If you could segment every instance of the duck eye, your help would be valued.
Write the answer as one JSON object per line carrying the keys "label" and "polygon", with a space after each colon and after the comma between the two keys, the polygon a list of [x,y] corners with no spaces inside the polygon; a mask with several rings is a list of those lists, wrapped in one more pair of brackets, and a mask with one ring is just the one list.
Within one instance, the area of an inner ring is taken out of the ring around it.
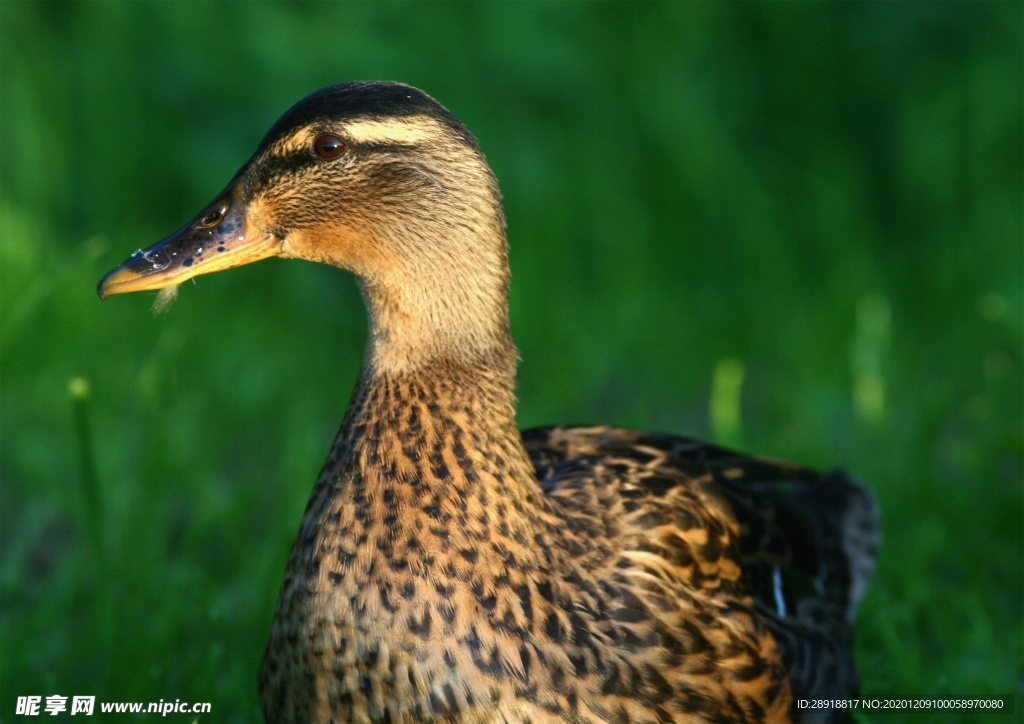
{"label": "duck eye", "polygon": [[337,157],[345,150],[345,146],[339,137],[332,135],[322,135],[315,140],[314,147],[315,153],[322,158],[329,159]]}

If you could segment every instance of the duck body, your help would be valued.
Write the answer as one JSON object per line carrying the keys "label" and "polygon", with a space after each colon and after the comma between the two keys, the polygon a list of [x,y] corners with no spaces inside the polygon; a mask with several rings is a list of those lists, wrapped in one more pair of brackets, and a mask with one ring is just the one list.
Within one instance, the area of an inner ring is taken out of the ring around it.
{"label": "duck body", "polygon": [[[421,378],[362,381],[308,506],[288,567],[260,677],[261,700],[269,721],[582,721],[635,722],[793,720],[794,697],[849,692],[854,680],[847,618],[854,583],[864,572],[848,568],[846,550],[873,546],[869,498],[858,483],[838,474],[829,478],[794,467],[740,456],[695,441],[604,427],[515,430],[507,397],[490,379],[459,371],[460,385],[438,382],[452,377],[433,371]],[[500,435],[493,425],[494,409],[506,407],[510,415]],[[797,586],[783,590],[782,572]]]}
{"label": "duck body", "polygon": [[192,276],[277,254],[322,261],[356,272],[367,303],[371,329],[364,364],[340,431],[312,493],[288,562],[258,683],[266,721],[369,722],[578,722],[789,721],[805,714],[795,699],[849,697],[857,686],[851,651],[853,611],[870,577],[878,541],[878,512],[868,491],[853,479],[731,453],[696,441],[606,427],[558,427],[519,432],[514,421],[515,350],[508,330],[506,242],[497,186],[471,134],[426,94],[398,83],[358,83],[326,89],[300,102],[277,123],[229,188],[181,231],[129,260],[101,281],[100,295],[165,287]]}

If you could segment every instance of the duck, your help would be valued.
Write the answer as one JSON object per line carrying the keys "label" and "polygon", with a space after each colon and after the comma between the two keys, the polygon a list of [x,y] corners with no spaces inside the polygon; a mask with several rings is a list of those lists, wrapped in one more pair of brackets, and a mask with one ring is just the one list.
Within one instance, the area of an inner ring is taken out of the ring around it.
{"label": "duck", "polygon": [[556,426],[519,431],[514,386],[518,354],[510,333],[508,243],[498,184],[475,137],[448,109],[422,91],[399,82],[349,82],[316,91],[285,112],[223,191],[178,232],[129,258],[99,281],[98,296],[173,288],[191,278],[272,257],[303,259],[335,266],[355,275],[367,309],[368,333],[361,369],[337,436],[312,491],[287,563],[258,680],[260,706],[267,722],[564,722],[821,721],[847,717],[841,701],[856,694],[852,619],[872,575],[880,537],[880,512],[870,489],[845,471],[824,472],[739,453],[685,437],[602,426]]}

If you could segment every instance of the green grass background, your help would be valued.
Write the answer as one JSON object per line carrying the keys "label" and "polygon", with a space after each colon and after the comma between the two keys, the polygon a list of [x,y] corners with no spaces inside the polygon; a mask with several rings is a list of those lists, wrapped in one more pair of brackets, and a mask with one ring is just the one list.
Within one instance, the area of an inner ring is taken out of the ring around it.
{"label": "green grass background", "polygon": [[[212,701],[214,723],[257,720],[255,680],[283,568],[304,504],[343,412],[361,359],[365,316],[353,280],[339,270],[276,260],[188,283],[166,316],[151,314],[151,294],[97,301],[94,286],[103,272],[179,227],[220,190],[283,110],[318,87],[353,79],[397,79],[422,87],[452,109],[478,136],[502,185],[510,228],[513,330],[523,358],[519,386],[521,423],[605,422],[705,437],[818,467],[845,466],[871,484],[885,509],[885,537],[875,582],[859,616],[858,650],[866,698],[1007,698],[998,714],[932,713],[925,721],[1020,721],[1024,658],[1024,364],[1024,211],[1024,5],[1018,2],[806,3],[439,3],[3,2],[0,12],[0,721],[13,721],[17,695],[95,695],[101,700]],[[92,392],[76,403],[67,385],[80,376]],[[870,720],[902,721],[906,713],[882,712]]]}

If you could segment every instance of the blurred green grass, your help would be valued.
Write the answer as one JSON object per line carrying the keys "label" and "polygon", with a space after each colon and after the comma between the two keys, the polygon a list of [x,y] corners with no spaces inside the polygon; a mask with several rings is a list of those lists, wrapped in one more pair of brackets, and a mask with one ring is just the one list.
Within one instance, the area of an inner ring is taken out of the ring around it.
{"label": "blurred green grass", "polygon": [[[281,111],[315,88],[356,78],[397,79],[422,87],[452,109],[477,134],[503,186],[512,243],[512,326],[523,357],[519,388],[522,425],[595,421],[723,439],[754,451],[822,467],[843,465],[873,485],[884,508],[886,538],[875,583],[860,613],[858,650],[866,698],[1010,698],[1016,710],[977,716],[977,720],[1020,720],[1024,677],[1024,281],[1024,103],[1021,3],[689,4],[235,3],[39,3],[4,0],[0,13],[0,721],[13,720],[17,695],[96,695],[99,699],[212,701],[211,722],[256,720],[255,678],[285,560],[302,508],[338,424],[361,358],[365,319],[355,284],[340,271],[275,260],[187,284],[167,315],[154,317],[142,295],[99,303],[92,294],[102,272],[177,228],[226,183]],[[83,481],[80,420],[86,419],[96,474],[94,491]],[[92,392],[76,404],[67,386],[79,376]],[[921,720],[961,721],[963,712],[944,711]],[[870,720],[902,721],[902,712],[877,712]]]}

